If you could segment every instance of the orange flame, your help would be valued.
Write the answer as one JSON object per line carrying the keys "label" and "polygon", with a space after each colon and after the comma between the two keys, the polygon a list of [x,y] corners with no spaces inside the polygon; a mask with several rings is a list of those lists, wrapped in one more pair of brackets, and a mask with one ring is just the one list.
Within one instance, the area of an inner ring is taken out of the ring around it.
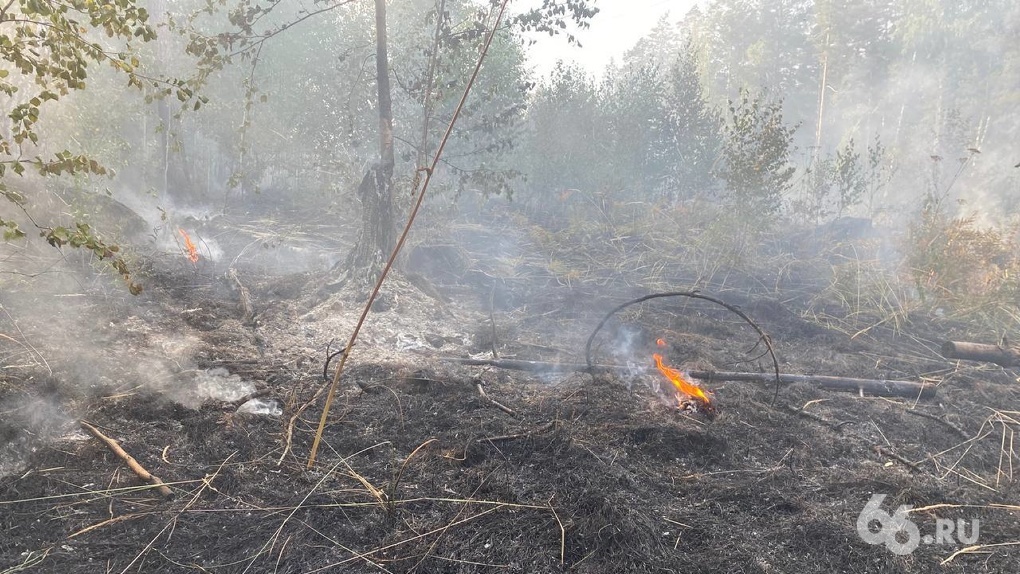
{"label": "orange flame", "polygon": [[[684,374],[680,371],[664,365],[662,355],[657,353],[653,353],[653,358],[659,371],[674,385],[678,392],[700,401],[708,407],[713,407],[712,402],[710,397],[697,385],[687,380]],[[655,343],[660,347],[665,347],[667,344],[664,339],[658,338]]]}
{"label": "orange flame", "polygon": [[183,238],[188,258],[192,263],[197,263],[199,260],[199,255],[197,250],[189,235],[183,228],[179,228],[179,232]]}
{"label": "orange flame", "polygon": [[711,405],[711,399],[700,387],[689,381],[685,377],[680,371],[664,365],[662,354],[654,353],[653,358],[659,371],[673,384],[677,391],[698,400],[707,405]]}

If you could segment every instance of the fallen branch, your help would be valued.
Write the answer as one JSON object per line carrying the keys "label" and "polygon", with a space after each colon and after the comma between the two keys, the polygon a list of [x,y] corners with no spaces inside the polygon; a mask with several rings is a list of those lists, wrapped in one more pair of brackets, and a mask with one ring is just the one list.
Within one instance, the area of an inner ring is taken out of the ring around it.
{"label": "fallen branch", "polygon": [[[867,393],[874,396],[894,396],[925,399],[933,399],[936,395],[936,389],[933,384],[902,380],[869,379],[816,375],[778,374],[778,381],[783,384],[802,383],[815,385],[825,389]],[[584,372],[588,370],[588,365],[581,363],[556,363],[533,361],[504,359],[500,360],[484,359],[467,359],[450,357],[440,359],[441,361],[467,365],[484,366],[532,372],[550,373],[561,372]],[[688,371],[689,376],[706,381],[737,381],[769,383],[777,380],[776,375],[771,373],[732,372],[720,371]],[[610,365],[598,365],[594,370],[629,374],[635,372],[633,367]]]}
{"label": "fallen branch", "polygon": [[948,341],[941,346],[941,354],[947,359],[959,359],[992,363],[1007,367],[1020,365],[1020,348],[969,342]]}
{"label": "fallen branch", "polygon": [[[817,375],[780,374],[778,378],[784,384],[799,383],[812,384],[824,389],[866,393],[875,396],[895,396],[922,399],[933,399],[936,395],[936,386],[930,383],[901,380],[870,379]],[[710,371],[690,371],[689,374],[693,377],[707,381],[743,381],[767,383],[776,380],[776,376],[770,373],[753,373]]]}
{"label": "fallen branch", "polygon": [[[583,372],[588,370],[587,365],[580,363],[568,363],[505,359],[481,359],[450,357],[441,357],[439,361],[471,366],[492,366],[498,368],[531,372],[554,373]],[[609,372],[616,371],[624,372],[629,367],[619,366],[606,366],[600,365],[595,367],[596,371],[600,370]]]}
{"label": "fallen branch", "polygon": [[485,391],[483,386],[481,382],[476,382],[476,387],[482,397],[487,400],[491,403],[496,407],[506,413],[512,416],[516,416],[516,412],[510,408],[489,397]]}
{"label": "fallen branch", "polygon": [[170,488],[160,479],[152,474],[143,467],[130,455],[122,448],[116,440],[106,436],[95,427],[84,421],[80,421],[80,425],[92,435],[106,444],[110,450],[125,462],[138,478],[156,487],[157,492],[167,498],[172,498],[174,495]]}
{"label": "fallen branch", "polygon": [[952,423],[938,416],[914,409],[906,409],[906,413],[929,419],[939,423],[951,429],[965,440],[969,440],[973,438],[959,427]]}
{"label": "fallen branch", "polygon": [[894,460],[908,467],[913,472],[921,472],[921,469],[914,463],[899,455],[890,449],[877,445],[874,448],[877,454]]}

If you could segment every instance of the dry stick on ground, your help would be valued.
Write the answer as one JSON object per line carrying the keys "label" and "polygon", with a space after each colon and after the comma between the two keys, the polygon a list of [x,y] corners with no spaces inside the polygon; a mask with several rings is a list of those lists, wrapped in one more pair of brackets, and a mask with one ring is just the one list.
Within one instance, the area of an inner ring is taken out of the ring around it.
{"label": "dry stick on ground", "polygon": [[477,436],[471,437],[465,445],[462,457],[458,458],[447,456],[444,457],[458,462],[466,460],[469,450],[474,443],[479,442],[483,442],[493,443],[499,441],[505,441],[523,438],[529,438],[537,434],[550,430],[554,430],[557,426],[557,421],[551,421],[538,428],[526,432],[495,436]]}
{"label": "dry stick on ground", "polygon": [[940,565],[945,565],[951,562],[961,555],[977,553],[987,553],[987,549],[1011,546],[1020,545],[1020,541],[1012,541],[1008,542],[987,544],[980,544],[967,547],[956,551],[947,558],[940,562]]}
{"label": "dry stick on ground", "polygon": [[[862,391],[874,396],[894,396],[910,398],[931,399],[936,396],[936,387],[929,383],[920,383],[916,381],[872,379],[811,375],[779,374],[779,381],[784,384],[801,383],[816,385],[825,389],[855,392]],[[563,363],[505,359],[501,360],[479,359],[470,359],[447,357],[439,360],[458,364],[479,366],[483,365],[506,369],[545,373],[562,372],[580,372],[589,370],[588,365],[577,363]],[[712,371],[704,371],[694,370],[687,373],[692,377],[706,381],[728,381],[767,382],[776,380],[775,374],[767,373]],[[594,372],[612,372],[627,373],[633,372],[633,367],[610,365],[599,365],[592,368]]]}
{"label": "dry stick on ground", "polygon": [[907,413],[929,419],[945,425],[965,440],[972,438],[967,433],[957,426],[952,423],[941,418],[935,415],[914,409],[905,409]]}
{"label": "dry stick on ground", "polygon": [[515,411],[492,398],[485,391],[484,386],[481,380],[481,375],[488,371],[490,369],[486,368],[483,373],[473,378],[473,380],[480,395],[496,407],[506,413],[512,416],[517,416]]}
{"label": "dry stick on ground", "polygon": [[170,488],[160,479],[152,474],[143,467],[130,455],[121,447],[117,441],[105,435],[95,427],[84,421],[80,421],[80,426],[98,439],[105,443],[112,452],[122,459],[138,478],[154,486],[159,493],[166,498],[172,498],[174,495]]}
{"label": "dry stick on ground", "polygon": [[[0,333],[0,339],[4,339],[21,346],[38,356],[40,363],[47,369],[48,374],[52,376],[52,371],[45,358],[41,353],[28,343],[19,341],[7,335]],[[20,329],[6,310],[0,305],[0,310],[4,311],[20,334]]]}
{"label": "dry stick on ground", "polygon": [[[370,564],[376,565],[367,557],[435,534],[443,534],[452,527],[463,524],[507,507],[520,507],[509,503],[498,503],[491,508],[422,533],[360,553],[337,562],[330,563],[306,572],[306,574],[311,574],[328,571],[337,571],[336,568],[358,560],[364,560]],[[466,502],[477,502],[472,499]],[[544,506],[539,508],[544,510]]]}
{"label": "dry stick on ground", "polygon": [[[804,383],[816,385],[824,389],[866,393],[876,396],[894,396],[919,399],[933,399],[936,395],[936,387],[929,383],[901,380],[866,379],[860,378],[814,375],[779,374],[778,381],[782,383]],[[747,373],[715,371],[689,371],[692,377],[708,381],[716,380],[762,382],[778,379],[770,373]]]}
{"label": "dry stick on ground", "polygon": [[[314,464],[318,448],[325,426],[329,411],[345,365],[362,326],[373,303],[385,279],[404,243],[423,201],[436,168],[473,85],[479,73],[493,39],[502,19],[509,0],[504,0],[492,28],[489,31],[475,67],[466,85],[460,100],[454,111],[443,137],[429,167],[425,168],[426,176],[420,192],[408,218],[407,222],[369,297],[341,358],[328,389],[326,400],[317,430],[314,436],[306,468],[311,469]],[[284,457],[289,449],[294,417],[286,432],[287,442],[284,451]],[[309,402],[300,408],[300,413],[322,393],[321,387]]]}
{"label": "dry stick on ground", "polygon": [[[456,524],[461,515],[468,509],[469,502],[465,501],[452,520],[445,528],[441,530],[415,565],[408,570],[413,572],[427,560],[441,540],[446,534],[450,527]],[[475,496],[483,487],[491,476],[497,471],[494,469],[484,476],[481,481],[467,499],[468,501],[473,500]]]}
{"label": "dry stick on ground", "polygon": [[895,460],[908,467],[913,472],[921,472],[920,467],[916,464],[899,455],[890,449],[883,447],[880,444],[873,447],[877,453],[881,455]]}
{"label": "dry stick on ground", "polygon": [[595,328],[587,341],[585,351],[586,361],[589,373],[594,375],[594,368],[591,356],[591,347],[595,337],[608,320],[617,312],[628,306],[656,298],[675,297],[685,297],[703,300],[719,305],[737,315],[747,323],[759,334],[760,340],[764,343],[773,363],[776,384],[775,393],[772,400],[773,405],[778,396],[781,383],[778,361],[775,355],[770,338],[757,324],[738,308],[714,297],[701,294],[695,291],[654,293],[628,301],[612,309],[600,322]]}
{"label": "dry stick on ground", "polygon": [[476,387],[482,397],[487,400],[491,403],[496,407],[506,413],[512,416],[516,416],[516,412],[510,408],[504,405],[493,399],[487,395],[481,382],[476,380]]}
{"label": "dry stick on ground", "polygon": [[552,495],[547,503],[547,504],[560,530],[560,565],[563,566],[565,562],[565,529],[556,512],[552,504],[553,499],[555,495]]}
{"label": "dry stick on ground", "polygon": [[783,410],[794,416],[801,417],[826,427],[835,432],[840,432],[843,426],[851,423],[853,421],[842,421],[834,423],[820,416],[804,411],[803,408],[799,409],[796,409],[792,407],[787,407]]}
{"label": "dry stick on ground", "polygon": [[388,510],[392,515],[392,510],[397,500],[396,492],[400,480],[408,464],[415,455],[433,443],[439,440],[435,438],[430,438],[417,447],[407,456],[397,472],[394,476],[391,482],[387,502],[388,506]]}

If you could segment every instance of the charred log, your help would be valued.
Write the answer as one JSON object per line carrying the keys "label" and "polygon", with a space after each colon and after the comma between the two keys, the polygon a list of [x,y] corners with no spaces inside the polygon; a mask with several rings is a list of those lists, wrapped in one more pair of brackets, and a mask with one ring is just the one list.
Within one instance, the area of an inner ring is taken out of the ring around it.
{"label": "charred log", "polygon": [[[817,375],[779,374],[779,381],[784,384],[803,383],[817,386],[825,389],[865,393],[875,396],[894,396],[925,399],[933,399],[936,395],[936,388],[932,384],[913,381],[899,380],[870,379]],[[590,368],[584,363],[554,363],[537,361],[443,358],[443,361],[467,365],[482,365],[514,370],[548,373],[565,372],[587,372]],[[737,381],[771,383],[776,382],[776,375],[771,373],[732,372],[718,371],[689,371],[689,376],[706,381]],[[633,371],[633,367],[599,365],[593,368],[598,372],[629,373]]]}
{"label": "charred log", "polygon": [[941,346],[941,354],[947,359],[958,359],[993,363],[1001,366],[1008,367],[1020,365],[1020,348],[969,342],[948,341]]}

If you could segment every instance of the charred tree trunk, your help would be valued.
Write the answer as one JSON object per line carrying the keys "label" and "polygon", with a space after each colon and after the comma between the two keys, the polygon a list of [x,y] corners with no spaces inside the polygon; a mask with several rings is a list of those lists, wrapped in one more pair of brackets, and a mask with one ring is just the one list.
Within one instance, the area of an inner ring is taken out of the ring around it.
{"label": "charred tree trunk", "polygon": [[387,50],[386,17],[386,0],[375,0],[376,24],[376,57],[379,122],[380,161],[365,174],[358,189],[359,198],[362,204],[362,230],[357,244],[345,263],[341,281],[353,280],[358,284],[373,284],[395,244],[396,230],[395,226],[393,176],[395,161],[394,157],[392,109]]}
{"label": "charred tree trunk", "polygon": [[[393,125],[391,95],[388,64],[386,20],[386,0],[375,0],[376,16],[376,52],[377,84],[380,126],[380,166],[382,174],[386,178],[388,191],[392,192],[392,178],[394,166]],[[392,243],[393,233],[391,229],[389,235]],[[389,201],[392,205],[392,196]]]}
{"label": "charred tree trunk", "polygon": [[[157,172],[157,177],[146,179],[159,181],[159,197],[161,203],[175,200],[189,203],[201,201],[196,188],[192,183],[189,163],[184,158],[184,150],[179,139],[175,141],[175,129],[180,126],[179,119],[174,117],[170,95],[156,99],[153,105],[159,122],[157,126],[159,147],[154,168]],[[166,23],[169,15],[167,0],[152,0],[150,5],[151,23],[153,27],[160,30],[155,42],[158,62],[170,62],[173,58],[174,48],[171,42],[170,33],[161,29]],[[177,133],[176,138],[182,138],[183,134]]]}

